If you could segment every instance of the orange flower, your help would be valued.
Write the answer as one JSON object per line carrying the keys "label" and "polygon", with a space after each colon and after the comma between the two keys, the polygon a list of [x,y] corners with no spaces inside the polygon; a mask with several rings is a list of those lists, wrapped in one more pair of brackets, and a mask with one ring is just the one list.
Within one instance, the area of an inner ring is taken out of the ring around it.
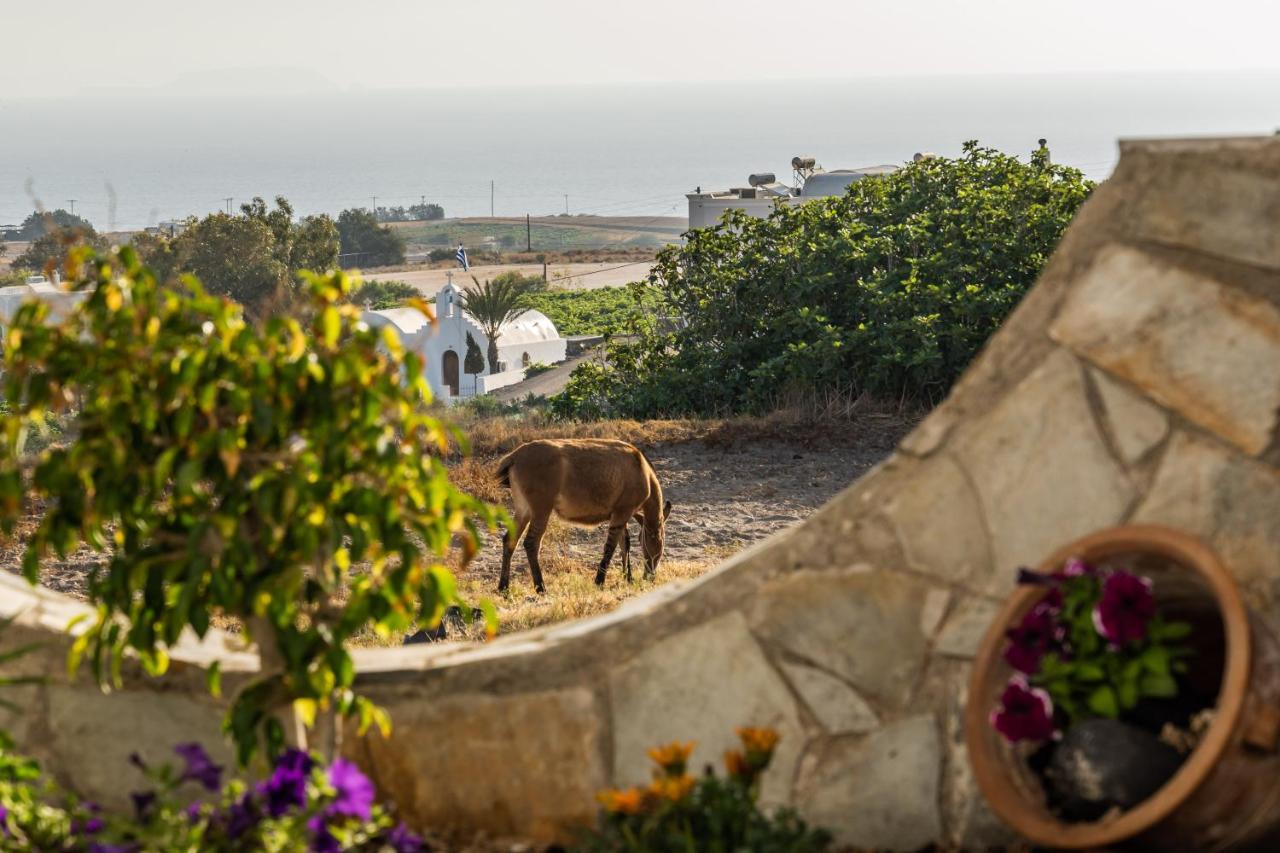
{"label": "orange flower", "polygon": [[768,728],[738,727],[736,731],[748,754],[767,754],[771,755],[779,739],[779,735],[775,730]]}
{"label": "orange flower", "polygon": [[607,789],[599,792],[596,797],[607,812],[618,814],[638,814],[644,809],[645,792],[636,787],[625,789]]}
{"label": "orange flower", "polygon": [[724,757],[725,768],[731,777],[744,781],[749,782],[754,775],[754,773],[749,766],[743,753],[737,750],[730,750],[725,752]]}
{"label": "orange flower", "polygon": [[668,776],[656,779],[649,787],[648,792],[656,799],[663,799],[673,802],[678,802],[682,800],[688,795],[695,785],[695,779],[687,774]]}
{"label": "orange flower", "polygon": [[674,742],[664,746],[649,748],[647,755],[669,776],[681,776],[685,772],[689,758],[694,748],[694,742],[684,743]]}

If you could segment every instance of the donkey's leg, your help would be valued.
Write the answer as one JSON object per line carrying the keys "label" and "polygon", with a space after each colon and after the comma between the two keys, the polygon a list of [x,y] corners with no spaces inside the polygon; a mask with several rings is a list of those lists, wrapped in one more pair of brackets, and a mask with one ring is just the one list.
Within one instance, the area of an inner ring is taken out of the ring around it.
{"label": "donkey's leg", "polygon": [[529,561],[530,572],[536,592],[540,594],[546,593],[539,561],[540,543],[545,533],[549,519],[549,513],[542,515],[535,515],[531,520],[524,543],[524,547]]}
{"label": "donkey's leg", "polygon": [[626,533],[627,516],[615,516],[610,519],[603,557],[595,577],[596,586],[603,586],[609,564],[618,545]]}
{"label": "donkey's leg", "polygon": [[623,550],[622,559],[625,578],[628,583],[633,583],[633,577],[630,558],[631,544],[631,540],[628,523],[623,530],[623,537],[622,546]]}
{"label": "donkey's leg", "polygon": [[505,592],[509,588],[511,560],[518,541],[528,528],[530,523],[530,513],[517,513],[514,526],[504,537],[501,573],[498,588],[499,593]]}

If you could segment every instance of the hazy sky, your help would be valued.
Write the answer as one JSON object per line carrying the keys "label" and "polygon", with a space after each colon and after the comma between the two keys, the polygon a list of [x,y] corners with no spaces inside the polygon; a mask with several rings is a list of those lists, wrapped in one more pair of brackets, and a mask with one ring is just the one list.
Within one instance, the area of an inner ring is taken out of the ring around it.
{"label": "hazy sky", "polygon": [[1280,2],[1273,0],[856,0],[451,0],[218,0],[209,3],[174,0],[61,0],[55,3],[5,0],[0,17],[10,37],[0,53],[0,96],[32,97],[120,87],[193,88],[229,91],[470,86],[845,77],[967,73],[1280,68]]}

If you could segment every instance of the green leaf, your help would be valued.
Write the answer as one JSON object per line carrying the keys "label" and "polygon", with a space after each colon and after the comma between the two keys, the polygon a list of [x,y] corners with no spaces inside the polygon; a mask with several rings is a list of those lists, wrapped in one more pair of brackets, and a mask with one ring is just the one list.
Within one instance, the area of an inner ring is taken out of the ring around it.
{"label": "green leaf", "polygon": [[1178,693],[1178,686],[1176,680],[1169,674],[1157,674],[1149,673],[1142,678],[1140,684],[1142,695],[1158,698],[1175,698]]}
{"label": "green leaf", "polygon": [[1087,706],[1091,712],[1099,716],[1113,719],[1118,717],[1120,709],[1118,698],[1115,691],[1109,686],[1101,686],[1092,691],[1089,695],[1087,701]]}

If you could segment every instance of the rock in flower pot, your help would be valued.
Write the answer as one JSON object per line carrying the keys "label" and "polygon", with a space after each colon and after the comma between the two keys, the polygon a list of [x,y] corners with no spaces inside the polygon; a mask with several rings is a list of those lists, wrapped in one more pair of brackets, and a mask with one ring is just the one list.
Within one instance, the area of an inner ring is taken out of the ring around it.
{"label": "rock in flower pot", "polygon": [[[1128,526],[1101,531],[1062,548],[1023,580],[997,616],[980,647],[971,678],[965,724],[967,748],[977,784],[995,812],[1010,827],[1035,845],[1063,849],[1123,847],[1168,850],[1230,850],[1269,839],[1280,824],[1280,643],[1247,612],[1234,581],[1213,552],[1191,536],[1156,526]],[[1159,758],[1160,748],[1179,739],[1157,728],[1167,719],[1185,719],[1183,755]],[[1097,777],[1089,760],[1131,754]],[[1092,800],[1091,784],[1103,777],[1116,798]],[[1155,646],[1152,665],[1133,673],[1126,668]],[[1093,644],[1083,632],[1083,605],[1102,645]],[[1146,728],[1149,743],[1116,727]],[[1062,781],[1072,765],[1085,768],[1075,780]],[[1091,573],[1084,583],[1069,580],[1081,571]],[[1082,804],[1111,804],[1093,813]],[[1172,681],[1144,677],[1165,671]]]}

